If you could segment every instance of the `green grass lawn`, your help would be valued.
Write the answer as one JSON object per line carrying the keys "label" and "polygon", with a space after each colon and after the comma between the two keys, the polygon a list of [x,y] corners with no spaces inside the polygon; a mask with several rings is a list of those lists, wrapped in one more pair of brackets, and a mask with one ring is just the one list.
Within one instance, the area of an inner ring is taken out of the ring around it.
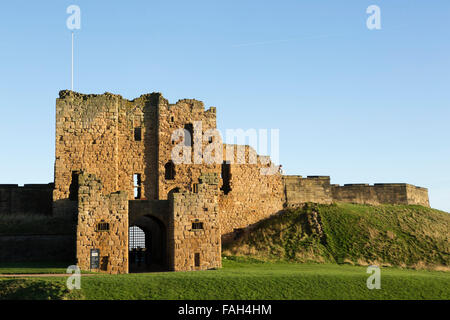
{"label": "green grass lawn", "polygon": [[8,279],[0,277],[0,299],[174,299],[450,299],[450,272],[385,268],[381,268],[381,289],[368,290],[366,286],[367,275],[365,267],[333,264],[301,264],[282,262],[273,263],[239,258],[223,259],[223,268],[219,270],[117,275],[100,275],[81,277],[81,290],[70,293],[65,288],[66,278]]}
{"label": "green grass lawn", "polygon": [[[22,263],[16,262],[18,263],[0,263],[0,274],[61,274],[65,274],[67,269],[70,264],[62,262],[47,263],[37,262],[30,262]],[[86,271],[82,271],[82,273],[90,273],[92,272]]]}

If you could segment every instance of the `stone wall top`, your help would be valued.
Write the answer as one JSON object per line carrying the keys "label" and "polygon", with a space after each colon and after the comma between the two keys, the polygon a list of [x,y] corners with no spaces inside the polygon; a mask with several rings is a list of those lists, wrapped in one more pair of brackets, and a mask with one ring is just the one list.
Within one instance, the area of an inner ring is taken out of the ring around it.
{"label": "stone wall top", "polygon": [[74,98],[82,99],[86,100],[92,98],[103,97],[101,96],[108,98],[112,97],[116,98],[130,102],[134,102],[138,99],[151,96],[158,96],[162,97],[162,94],[159,92],[146,93],[141,95],[138,97],[133,99],[129,99],[123,98],[123,96],[119,94],[109,93],[111,92],[105,92],[101,94],[85,94],[69,90],[61,90],[59,93],[59,99]]}
{"label": "stone wall top", "polygon": [[421,190],[428,190],[427,188],[421,187],[406,183],[376,183],[372,184],[362,183],[352,183],[350,184],[343,184],[345,185],[333,184],[330,186],[335,187],[343,188],[348,187],[359,187],[363,186],[374,187],[408,187],[415,188]]}

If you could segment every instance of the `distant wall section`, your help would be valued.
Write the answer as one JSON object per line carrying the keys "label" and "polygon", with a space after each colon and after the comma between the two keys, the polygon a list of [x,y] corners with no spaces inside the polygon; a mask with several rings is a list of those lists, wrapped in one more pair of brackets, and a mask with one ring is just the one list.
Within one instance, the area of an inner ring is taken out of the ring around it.
{"label": "distant wall section", "polygon": [[299,176],[283,176],[284,188],[287,207],[295,207],[304,203],[309,202],[328,204],[334,202],[343,202],[374,205],[385,204],[396,204],[429,206],[428,189],[402,183],[394,184],[376,184],[372,185],[366,184],[346,184],[342,186],[333,184],[330,184],[330,177],[326,176],[309,176],[306,178]]}
{"label": "distant wall section", "polygon": [[419,187],[408,184],[406,185],[407,199],[408,204],[420,205],[428,207],[430,207],[429,199],[428,190],[427,188]]}
{"label": "distant wall section", "polygon": [[327,204],[331,203],[333,200],[329,176],[308,176],[306,179],[301,176],[283,176],[284,187],[287,207],[294,207],[303,203],[311,202]]}
{"label": "distant wall section", "polygon": [[333,185],[332,186],[333,201],[375,205],[384,204],[398,204],[411,205],[411,204],[429,207],[428,190],[426,189],[407,184],[376,184],[372,185],[364,184],[347,184],[343,186]]}
{"label": "distant wall section", "polygon": [[6,184],[0,184],[0,214],[28,214],[32,215],[35,214],[50,215],[52,212],[52,201],[53,183],[48,184],[27,184],[21,187],[15,184],[4,185]]}

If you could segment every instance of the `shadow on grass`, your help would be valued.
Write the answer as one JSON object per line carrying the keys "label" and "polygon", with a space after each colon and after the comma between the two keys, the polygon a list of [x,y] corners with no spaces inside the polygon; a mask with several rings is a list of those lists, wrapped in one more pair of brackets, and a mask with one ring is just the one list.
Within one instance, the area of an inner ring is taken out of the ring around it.
{"label": "shadow on grass", "polygon": [[66,273],[67,267],[75,263],[65,262],[8,262],[6,263],[0,263],[0,274],[37,274],[41,273],[43,274],[62,273]]}
{"label": "shadow on grass", "polygon": [[54,281],[49,281],[38,279],[0,279],[0,300],[54,300],[77,299],[82,299],[81,294],[76,290],[70,292],[67,288],[64,280],[56,282]]}

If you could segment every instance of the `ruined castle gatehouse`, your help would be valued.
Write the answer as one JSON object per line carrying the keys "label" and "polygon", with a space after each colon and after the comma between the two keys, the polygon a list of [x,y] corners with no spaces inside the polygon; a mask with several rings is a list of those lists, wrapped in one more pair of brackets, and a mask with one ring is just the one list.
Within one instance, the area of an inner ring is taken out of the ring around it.
{"label": "ruined castle gatehouse", "polygon": [[[331,185],[329,176],[283,176],[267,156],[258,155],[250,146],[224,145],[219,137],[206,134],[216,128],[216,107],[205,108],[203,102],[192,99],[183,99],[171,105],[160,93],[145,94],[133,100],[127,100],[116,94],[84,94],[63,90],[56,101],[56,118],[54,184],[22,187],[0,184],[0,213],[14,214],[20,208],[17,199],[32,198],[41,214],[73,218],[76,222],[76,262],[81,269],[110,273],[144,272],[155,270],[188,271],[221,268],[221,241],[229,241],[236,232],[281,211],[307,202],[330,203],[337,201],[371,204],[375,205],[383,203],[429,205],[427,189],[405,184],[347,185]],[[201,150],[212,150],[219,161],[202,161]],[[185,161],[181,162],[174,158],[173,149],[181,145]],[[178,129],[190,134],[181,141],[174,134]]]}

